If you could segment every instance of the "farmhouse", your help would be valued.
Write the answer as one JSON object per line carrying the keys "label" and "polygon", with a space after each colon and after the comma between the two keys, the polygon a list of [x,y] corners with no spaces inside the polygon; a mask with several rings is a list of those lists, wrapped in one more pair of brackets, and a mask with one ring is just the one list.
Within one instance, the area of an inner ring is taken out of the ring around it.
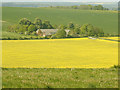
{"label": "farmhouse", "polygon": [[[39,35],[44,37],[47,36],[52,36],[54,33],[55,35],[58,30],[59,29],[39,29],[36,31],[37,35]],[[66,36],[67,36],[70,30],[65,30],[66,32]]]}

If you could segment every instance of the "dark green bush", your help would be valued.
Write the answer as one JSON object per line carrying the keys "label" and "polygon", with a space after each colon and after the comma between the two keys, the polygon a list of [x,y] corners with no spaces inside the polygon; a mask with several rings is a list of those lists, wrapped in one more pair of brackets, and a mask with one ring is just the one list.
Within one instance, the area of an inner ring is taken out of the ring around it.
{"label": "dark green bush", "polygon": [[2,37],[2,40],[8,40],[8,37]]}
{"label": "dark green bush", "polygon": [[8,36],[8,40],[11,40],[10,36],[9,38]]}
{"label": "dark green bush", "polygon": [[19,40],[24,40],[24,37],[19,37]]}
{"label": "dark green bush", "polygon": [[120,65],[115,65],[112,67],[116,68],[120,68]]}

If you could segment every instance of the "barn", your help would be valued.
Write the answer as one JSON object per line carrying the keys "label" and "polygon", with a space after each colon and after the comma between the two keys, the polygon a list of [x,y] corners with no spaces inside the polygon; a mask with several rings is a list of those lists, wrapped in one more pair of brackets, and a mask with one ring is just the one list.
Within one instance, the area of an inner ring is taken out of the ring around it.
{"label": "barn", "polygon": [[[47,36],[52,36],[54,33],[55,35],[58,30],[59,29],[39,29],[36,31],[37,35],[39,35],[44,37]],[[64,30],[66,31],[66,34],[67,36],[70,30]]]}

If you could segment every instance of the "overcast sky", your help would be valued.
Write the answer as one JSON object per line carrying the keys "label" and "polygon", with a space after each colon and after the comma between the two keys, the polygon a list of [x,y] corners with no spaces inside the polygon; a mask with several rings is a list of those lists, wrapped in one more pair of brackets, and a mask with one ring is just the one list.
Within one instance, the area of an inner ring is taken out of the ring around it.
{"label": "overcast sky", "polygon": [[5,2],[116,2],[120,1],[120,0],[0,0],[0,1]]}

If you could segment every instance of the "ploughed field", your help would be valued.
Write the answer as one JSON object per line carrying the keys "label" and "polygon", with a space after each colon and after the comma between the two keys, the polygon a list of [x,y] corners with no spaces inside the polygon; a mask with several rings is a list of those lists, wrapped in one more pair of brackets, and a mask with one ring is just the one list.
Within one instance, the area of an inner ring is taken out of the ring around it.
{"label": "ploughed field", "polygon": [[2,40],[2,67],[5,68],[108,68],[118,64],[118,42],[114,41],[105,40],[99,39],[94,40],[86,38],[76,38],[72,39],[58,39],[40,40]]}

